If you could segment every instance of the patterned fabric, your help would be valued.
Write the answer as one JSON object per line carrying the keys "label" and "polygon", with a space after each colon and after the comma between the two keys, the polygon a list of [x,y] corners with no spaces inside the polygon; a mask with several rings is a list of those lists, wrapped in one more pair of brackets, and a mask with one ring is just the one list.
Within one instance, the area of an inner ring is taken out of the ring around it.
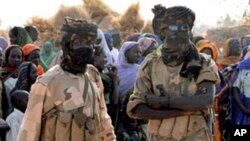
{"label": "patterned fabric", "polygon": [[[194,94],[197,90],[197,85],[203,81],[209,81],[219,83],[219,79],[214,61],[210,60],[206,57],[202,62],[202,68],[199,75],[196,80],[192,79],[192,80],[183,77],[179,74],[183,64],[173,67],[169,67],[164,64],[161,58],[154,54],[150,54],[145,60],[141,66],[139,71],[136,77],[136,81],[134,91],[132,95],[130,96],[130,100],[127,106],[127,112],[130,117],[138,118],[133,113],[133,109],[139,104],[147,103],[145,97],[150,94],[161,95],[159,90],[157,89],[157,85],[162,84],[166,91],[170,91],[169,95],[173,95],[184,96],[181,94]],[[187,139],[193,136],[199,135],[199,141],[205,140],[209,140],[207,136],[207,128],[209,128],[202,114],[197,113],[197,115],[185,116],[180,116],[171,118],[155,120],[149,120],[148,127],[149,133],[152,135],[153,141],[161,138],[162,141],[174,140]],[[197,123],[199,127],[195,126]],[[201,133],[201,131],[205,131]],[[206,111],[206,109],[203,110]]]}
{"label": "patterned fabric", "polygon": [[16,84],[15,87],[16,90],[26,90],[28,92],[30,91],[31,85],[34,83],[32,82],[31,81],[30,74],[32,65],[34,65],[30,62],[25,62],[21,64],[18,69],[18,79]]}
{"label": "patterned fabric", "polygon": [[130,34],[126,37],[126,41],[133,41],[137,42],[141,34],[139,33],[132,33]]}
{"label": "patterned fabric", "polygon": [[86,75],[74,75],[65,71],[63,71],[61,67],[57,65],[40,77],[39,77],[37,81],[32,87],[29,97],[29,101],[17,139],[17,141],[35,141],[39,140],[43,141],[47,140],[60,141],[114,141],[116,140],[110,118],[107,111],[103,95],[103,88],[100,76],[97,70],[93,66],[89,66]]}
{"label": "patterned fabric", "polygon": [[141,54],[144,55],[144,54],[150,46],[151,46],[154,42],[157,48],[158,44],[156,40],[154,38],[144,37],[145,38],[140,38],[138,41],[141,51]]}

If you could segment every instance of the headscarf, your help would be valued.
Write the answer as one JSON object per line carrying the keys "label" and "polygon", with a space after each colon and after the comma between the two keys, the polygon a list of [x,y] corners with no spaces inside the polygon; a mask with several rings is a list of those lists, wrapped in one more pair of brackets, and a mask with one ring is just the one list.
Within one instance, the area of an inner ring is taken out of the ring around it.
{"label": "headscarf", "polygon": [[140,38],[138,41],[141,51],[141,54],[144,55],[144,54],[150,46],[154,43],[155,43],[157,47],[158,45],[158,44],[156,40],[154,38],[144,37],[145,38]]}
{"label": "headscarf", "polygon": [[226,41],[226,45],[223,48],[223,54],[221,62],[222,65],[228,65],[236,63],[241,59],[241,53],[242,49],[241,48],[240,41],[236,38],[231,38]]}
{"label": "headscarf", "polygon": [[32,65],[34,64],[30,62],[24,62],[19,66],[18,71],[18,79],[17,81],[14,89],[17,90],[25,90],[29,92],[31,87],[31,85],[35,82],[31,82],[30,74]]}
{"label": "headscarf", "polygon": [[138,41],[139,38],[141,34],[139,33],[132,33],[128,35],[126,39],[126,41]]}
{"label": "headscarf", "polygon": [[156,40],[158,44],[158,46],[157,47],[163,43],[159,36],[156,35],[151,33],[144,33],[140,35],[139,39],[146,37],[152,38]]}
{"label": "headscarf", "polygon": [[199,52],[202,52],[203,50],[208,48],[209,49],[212,51],[212,57],[214,61],[217,61],[219,52],[216,46],[208,40],[203,39],[205,40],[200,40],[198,45],[197,48]]}
{"label": "headscarf", "polygon": [[[11,50],[13,50],[15,48],[21,49],[20,50],[22,54],[22,56],[23,58],[24,57],[23,52],[20,46],[16,45],[12,45],[8,47],[7,47],[4,53],[4,59],[3,66],[1,72],[1,76],[4,81],[8,79],[7,78],[11,76],[13,77],[17,77],[17,69],[18,68],[9,66],[9,63],[8,58],[10,54]],[[24,59],[22,58],[22,62]]]}
{"label": "headscarf", "polygon": [[106,41],[109,42],[113,40],[111,35],[109,33],[105,32],[104,35]]}
{"label": "headscarf", "polygon": [[[50,41],[45,41],[43,45],[43,47],[41,53],[41,60],[45,63],[46,67],[45,66],[44,70],[47,70],[48,67],[53,60],[56,56],[56,54],[53,49],[53,43]],[[47,49],[45,48],[49,48],[50,50],[49,54],[47,55],[45,50]]]}
{"label": "headscarf", "polygon": [[[40,49],[37,45],[33,44],[25,44],[27,45],[23,46],[22,50],[23,50],[25,61],[28,61],[26,59],[32,52],[36,50],[40,50]],[[37,67],[38,75],[42,75],[44,72],[44,70],[42,66],[41,65],[37,65]]]}
{"label": "headscarf", "polygon": [[7,39],[2,36],[0,36],[0,49],[1,47],[3,52],[8,46],[8,41],[6,40]]}
{"label": "headscarf", "polygon": [[118,72],[118,76],[120,80],[119,87],[119,91],[120,95],[122,95],[126,94],[129,89],[133,88],[136,75],[139,69],[139,65],[135,63],[133,64],[128,63],[126,60],[125,54],[127,50],[128,50],[139,45],[137,42],[131,41],[127,41],[125,42],[124,42],[119,52],[118,59],[116,63],[116,65]]}
{"label": "headscarf", "polygon": [[247,58],[243,60],[238,64],[237,68],[241,69],[245,69],[250,70],[250,58]]}
{"label": "headscarf", "polygon": [[105,53],[107,57],[107,64],[113,64],[113,58],[110,50],[107,43],[105,38],[104,35],[103,31],[102,30],[98,28],[97,31],[97,38],[101,38],[101,42],[96,46],[99,46],[103,48]]}
{"label": "headscarf", "polygon": [[26,44],[30,43],[34,43],[33,42],[30,36],[27,31],[23,28],[21,27],[16,26],[12,28],[9,32],[11,32],[16,38],[16,43],[14,43],[22,47],[23,46]]}

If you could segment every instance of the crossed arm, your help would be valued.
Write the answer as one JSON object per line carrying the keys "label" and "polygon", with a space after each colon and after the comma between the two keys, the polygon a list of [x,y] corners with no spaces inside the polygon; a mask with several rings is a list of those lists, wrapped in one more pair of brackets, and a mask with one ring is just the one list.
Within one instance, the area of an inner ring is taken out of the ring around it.
{"label": "crossed arm", "polygon": [[167,95],[163,96],[149,95],[145,96],[146,102],[145,104],[138,104],[132,111],[134,115],[140,118],[151,119],[158,119],[167,118],[184,115],[189,115],[195,112],[208,108],[212,106],[213,98],[213,97],[215,93],[215,85],[213,82],[207,81],[202,81],[198,86],[198,90],[195,95],[189,96],[173,96]]}

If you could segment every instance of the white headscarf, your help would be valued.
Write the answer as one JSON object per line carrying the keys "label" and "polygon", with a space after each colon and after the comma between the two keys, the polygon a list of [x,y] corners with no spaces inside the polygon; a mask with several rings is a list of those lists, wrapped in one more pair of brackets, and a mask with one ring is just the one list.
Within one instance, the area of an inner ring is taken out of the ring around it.
{"label": "white headscarf", "polygon": [[97,31],[97,38],[101,38],[101,42],[97,45],[101,47],[102,47],[104,51],[106,56],[107,56],[107,64],[105,65],[112,64],[113,64],[113,60],[111,52],[108,46],[103,33],[99,28]]}
{"label": "white headscarf", "polygon": [[136,64],[137,63],[132,64],[127,62],[125,55],[125,52],[131,48],[136,47],[136,45],[140,46],[139,45],[137,42],[131,41],[128,41],[124,42],[119,52],[118,59],[116,63],[116,65],[118,72],[118,76],[120,81],[119,86],[119,94],[122,96],[127,93],[128,90],[132,88],[133,88],[136,75],[139,69],[140,65]]}

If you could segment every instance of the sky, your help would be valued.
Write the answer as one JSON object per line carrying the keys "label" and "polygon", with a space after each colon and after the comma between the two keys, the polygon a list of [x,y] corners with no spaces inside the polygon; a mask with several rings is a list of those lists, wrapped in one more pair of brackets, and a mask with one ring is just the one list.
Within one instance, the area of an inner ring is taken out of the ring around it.
{"label": "sky", "polygon": [[[140,4],[140,12],[141,16],[145,19],[151,20],[153,18],[153,14],[151,10],[155,4],[161,4],[167,7],[178,5],[183,5],[188,7],[192,9],[196,14],[196,20],[195,24],[198,25],[204,24],[209,25],[216,25],[217,21],[228,14],[231,17],[237,20],[242,16],[244,12],[248,5],[248,0],[103,0],[103,2],[107,4],[110,8],[117,12],[121,14],[126,11],[126,10],[131,4],[139,2]],[[0,29],[4,29],[8,27],[15,26],[15,25],[22,26],[26,23],[29,18],[33,16],[37,16],[45,18],[49,18],[55,14],[59,8],[61,4],[68,6],[75,5],[82,5],[84,0],[0,0],[0,19],[1,23],[0,25]]]}

